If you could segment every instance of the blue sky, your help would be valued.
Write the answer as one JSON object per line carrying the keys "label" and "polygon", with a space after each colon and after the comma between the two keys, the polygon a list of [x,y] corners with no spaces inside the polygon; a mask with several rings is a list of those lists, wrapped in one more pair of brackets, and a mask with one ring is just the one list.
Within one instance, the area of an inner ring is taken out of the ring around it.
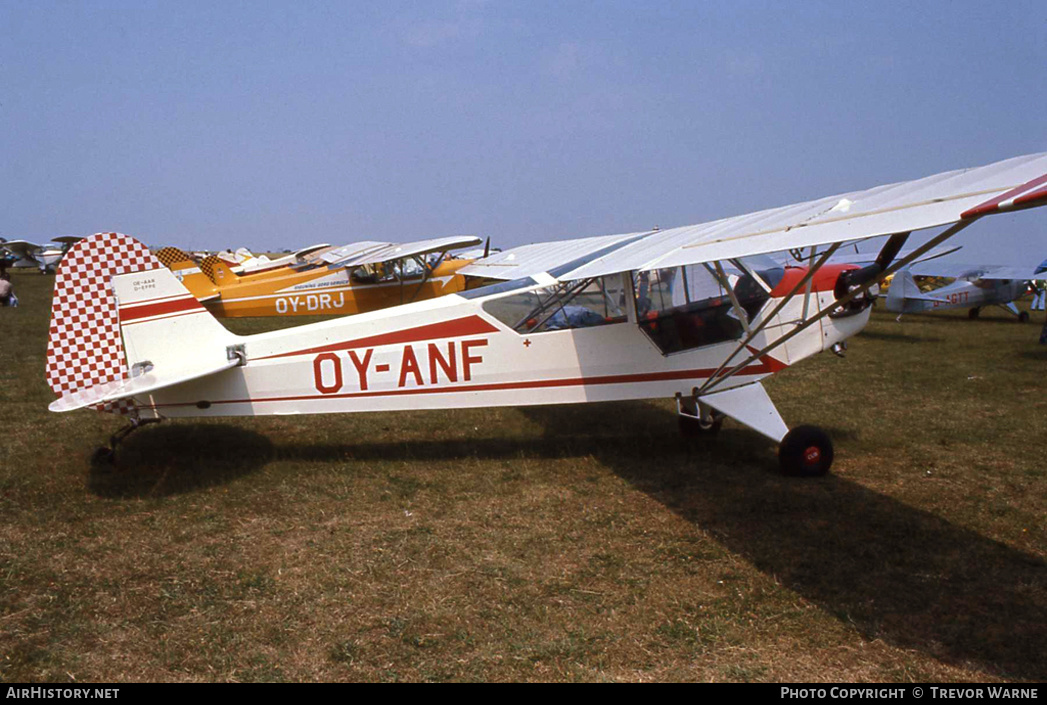
{"label": "blue sky", "polygon": [[[686,224],[1047,150],[1047,3],[1037,2],[557,2],[61,2],[0,1],[0,236],[41,239],[118,229],[151,244],[215,249],[245,245],[260,251],[368,239],[406,240],[462,233],[489,235],[500,246]],[[967,257],[1012,262],[1047,257],[1047,216],[1037,211],[983,221],[964,234]]]}

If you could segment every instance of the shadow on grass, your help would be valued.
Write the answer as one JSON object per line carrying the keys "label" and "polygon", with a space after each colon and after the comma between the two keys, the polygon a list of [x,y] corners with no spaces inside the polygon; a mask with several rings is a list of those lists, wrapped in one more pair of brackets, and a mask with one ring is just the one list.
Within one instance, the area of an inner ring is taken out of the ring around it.
{"label": "shadow on grass", "polygon": [[[220,483],[248,474],[271,460],[285,458],[328,463],[371,459],[411,461],[429,460],[592,457],[774,579],[854,627],[868,640],[880,639],[905,649],[918,649],[944,661],[1008,677],[1035,680],[1047,679],[1047,601],[1042,600],[1047,574],[1044,561],[836,475],[815,479],[783,478],[778,474],[774,443],[732,423],[717,436],[689,442],[679,438],[671,411],[643,402],[526,408],[521,412],[542,429],[542,438],[505,438],[328,444],[272,444],[264,436],[229,425],[174,425],[148,429],[132,436],[122,448],[119,470],[91,475],[91,491],[109,497],[170,495]],[[829,429],[839,443],[850,434]]]}
{"label": "shadow on grass", "polygon": [[274,454],[272,443],[266,436],[231,425],[213,424],[184,424],[178,423],[147,427],[129,436],[118,448],[116,465],[92,464],[88,482],[89,490],[100,497],[114,498],[170,496],[225,483],[256,470],[270,460]]}
{"label": "shadow on grass", "polygon": [[913,335],[908,333],[876,331],[866,329],[860,334],[859,339],[867,339],[899,343],[938,343],[944,340],[940,337],[929,337]]}
{"label": "shadow on grass", "polygon": [[1022,349],[1019,353],[1023,358],[1047,362],[1047,345],[1039,345],[1033,349],[1033,347]]}
{"label": "shadow on grass", "polygon": [[939,321],[954,321],[965,325],[976,326],[1000,324],[1013,325],[1023,325],[1014,315],[1001,309],[991,310],[987,307],[983,307],[982,313],[975,319],[968,318],[968,314],[950,313],[943,312],[939,313],[928,311],[903,313],[902,323],[908,320],[924,322]]}
{"label": "shadow on grass", "polygon": [[[719,436],[688,448],[662,430],[672,426],[672,415],[647,404],[619,408],[618,415],[629,417],[633,435],[594,444],[591,452],[626,481],[717,538],[723,545],[791,589],[853,625],[868,639],[882,639],[899,647],[918,649],[958,666],[976,662],[979,667],[1002,676],[1036,680],[1047,678],[1047,604],[1041,599],[1047,582],[1047,564],[1037,557],[1012,548],[838,476],[804,480],[779,477],[774,469],[774,445],[751,432],[725,428]],[[527,416],[544,424],[547,438],[555,440],[579,428],[570,408],[549,407],[527,410]],[[636,464],[637,448],[659,447],[658,461]]]}

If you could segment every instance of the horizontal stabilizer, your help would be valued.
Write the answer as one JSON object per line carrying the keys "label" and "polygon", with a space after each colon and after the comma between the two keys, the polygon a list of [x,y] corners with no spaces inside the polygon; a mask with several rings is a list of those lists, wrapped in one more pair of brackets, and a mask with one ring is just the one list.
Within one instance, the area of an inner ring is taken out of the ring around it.
{"label": "horizontal stabilizer", "polygon": [[60,397],[49,405],[49,410],[55,412],[66,412],[149,393],[220,372],[239,365],[239,358],[235,358],[220,365],[170,372],[161,375],[151,370],[135,377],[114,381],[80,390]]}

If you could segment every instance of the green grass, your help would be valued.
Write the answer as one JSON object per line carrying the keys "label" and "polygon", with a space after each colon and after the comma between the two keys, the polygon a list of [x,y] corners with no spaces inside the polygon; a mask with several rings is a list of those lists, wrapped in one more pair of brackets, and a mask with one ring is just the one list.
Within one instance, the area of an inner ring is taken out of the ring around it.
{"label": "green grass", "polygon": [[[536,408],[167,422],[135,433],[122,448],[115,472],[90,467],[89,456],[122,422],[90,411],[50,415],[43,371],[52,278],[16,272],[21,308],[0,310],[0,681],[175,681],[414,680],[1043,681],[1047,676],[1047,396],[1047,348],[1036,343],[1041,321],[1023,325],[989,311],[972,323],[961,313],[903,319],[879,313],[842,360],[826,354],[786,371],[767,384],[787,422],[820,424],[832,433],[837,459],[832,476],[810,481],[778,475],[773,444],[730,421],[716,438],[692,444],[678,437],[671,401]],[[273,321],[241,320],[228,324],[239,332],[262,330]]]}

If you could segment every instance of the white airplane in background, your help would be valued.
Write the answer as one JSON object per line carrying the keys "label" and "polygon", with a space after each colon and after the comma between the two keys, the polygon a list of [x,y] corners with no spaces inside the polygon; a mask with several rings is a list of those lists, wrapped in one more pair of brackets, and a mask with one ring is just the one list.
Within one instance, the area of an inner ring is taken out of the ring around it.
{"label": "white airplane in background", "polygon": [[9,252],[16,258],[11,266],[17,268],[37,267],[41,273],[54,273],[56,267],[70,247],[84,238],[77,236],[60,236],[54,238],[52,243],[48,245],[40,245],[24,240],[0,241],[0,248]]}
{"label": "white airplane in background", "polygon": [[256,274],[301,263],[310,256],[333,248],[329,243],[318,243],[298,250],[275,259],[271,259],[266,255],[256,255],[243,246],[234,252],[223,251],[214,254],[230,264],[233,272],[237,274]]}
{"label": "white airplane in background", "polygon": [[[1026,294],[1030,280],[1038,279],[1044,268],[995,265],[977,265],[948,262],[930,262],[907,267],[896,274],[885,297],[887,310],[901,314],[963,308],[968,308],[970,319],[976,319],[983,307],[995,305],[1013,314],[1021,322],[1029,321],[1029,313],[1018,309],[1013,302]],[[929,291],[922,291],[915,282],[914,276],[949,278],[955,281]]]}
{"label": "white airplane in background", "polygon": [[[779,444],[778,458],[785,472],[812,476],[829,471],[834,446],[824,430],[803,425],[788,429],[760,380],[848,339],[866,326],[878,282],[985,216],[1047,205],[1047,154],[1039,154],[687,227],[524,246],[470,264],[468,274],[503,280],[490,286],[367,313],[255,335],[238,336],[225,329],[146,248],[132,238],[112,233],[94,235],[72,248],[57,276],[45,375],[58,398],[48,408],[61,413],[89,407],[126,415],[132,420],[97,456],[112,459],[116,442],[143,424],[169,418],[363,412],[576,403],[674,397],[684,430],[715,430],[728,416]],[[874,265],[826,264],[844,242],[889,235]],[[762,271],[748,262],[757,254],[827,246],[810,266]],[[902,260],[894,260],[912,230],[946,227]],[[672,283],[680,267],[699,285],[686,287],[683,302],[672,301]]]}

